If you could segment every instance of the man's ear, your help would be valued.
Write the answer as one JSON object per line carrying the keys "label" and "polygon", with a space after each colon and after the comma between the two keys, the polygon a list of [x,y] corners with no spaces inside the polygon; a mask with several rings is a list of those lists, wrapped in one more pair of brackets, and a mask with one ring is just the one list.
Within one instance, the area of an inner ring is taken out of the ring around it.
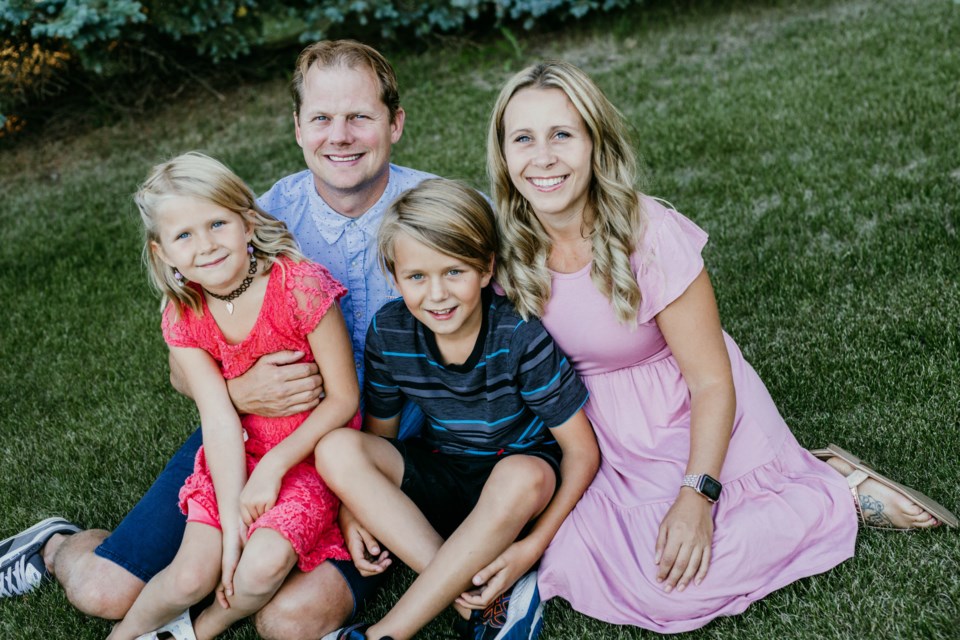
{"label": "man's ear", "polygon": [[401,139],[402,135],[405,118],[405,113],[402,107],[398,107],[391,123],[391,143],[396,144]]}
{"label": "man's ear", "polygon": [[302,147],[303,146],[300,127],[299,122],[299,114],[295,111],[293,115],[295,127],[295,135],[298,146]]}

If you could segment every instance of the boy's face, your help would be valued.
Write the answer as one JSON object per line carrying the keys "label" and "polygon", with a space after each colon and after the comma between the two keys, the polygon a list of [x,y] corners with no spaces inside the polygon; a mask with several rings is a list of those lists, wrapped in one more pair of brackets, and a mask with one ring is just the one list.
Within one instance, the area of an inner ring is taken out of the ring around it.
{"label": "boy's face", "polygon": [[399,233],[394,243],[394,277],[408,310],[422,323],[434,333],[440,348],[464,346],[472,350],[482,325],[481,290],[490,283],[492,275],[492,257],[490,269],[482,274],[462,260],[437,251],[404,233]]}

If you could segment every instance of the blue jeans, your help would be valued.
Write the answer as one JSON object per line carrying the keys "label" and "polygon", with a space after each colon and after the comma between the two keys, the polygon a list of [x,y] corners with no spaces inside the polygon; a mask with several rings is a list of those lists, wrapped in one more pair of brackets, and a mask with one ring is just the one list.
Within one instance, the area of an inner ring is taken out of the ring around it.
{"label": "blue jeans", "polygon": [[108,537],[95,550],[96,555],[115,563],[145,582],[172,562],[180,546],[186,523],[186,516],[180,511],[178,498],[179,492],[186,479],[193,471],[196,454],[202,443],[202,432],[198,428],[175,454],[147,492]]}

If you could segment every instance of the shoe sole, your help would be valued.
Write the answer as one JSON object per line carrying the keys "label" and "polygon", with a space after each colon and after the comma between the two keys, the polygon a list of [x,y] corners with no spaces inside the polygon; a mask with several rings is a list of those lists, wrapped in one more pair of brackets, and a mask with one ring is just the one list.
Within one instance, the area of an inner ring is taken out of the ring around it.
{"label": "shoe sole", "polygon": [[[25,542],[9,550],[0,560],[0,568],[4,567],[12,560],[23,554],[24,550],[46,539],[57,533],[69,532],[74,533],[79,532],[80,528],[59,517],[53,517],[44,520],[24,531],[18,533],[0,542],[0,545],[17,538],[26,538]],[[54,524],[62,525],[50,534],[49,529]]]}
{"label": "shoe sole", "polygon": [[[513,587],[507,612],[507,619],[501,631],[495,636],[494,640],[527,640],[531,630],[531,624],[535,618],[540,606],[536,572],[530,572],[520,579]],[[522,610],[523,614],[515,613]],[[536,601],[537,605],[532,604]]]}

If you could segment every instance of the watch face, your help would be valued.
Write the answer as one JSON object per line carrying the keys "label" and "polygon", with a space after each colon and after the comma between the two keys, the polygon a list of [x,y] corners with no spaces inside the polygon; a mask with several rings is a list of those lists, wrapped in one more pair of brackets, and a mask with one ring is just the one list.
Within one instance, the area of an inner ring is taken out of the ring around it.
{"label": "watch face", "polygon": [[709,475],[703,475],[700,485],[700,492],[710,500],[716,502],[720,496],[723,485]]}

